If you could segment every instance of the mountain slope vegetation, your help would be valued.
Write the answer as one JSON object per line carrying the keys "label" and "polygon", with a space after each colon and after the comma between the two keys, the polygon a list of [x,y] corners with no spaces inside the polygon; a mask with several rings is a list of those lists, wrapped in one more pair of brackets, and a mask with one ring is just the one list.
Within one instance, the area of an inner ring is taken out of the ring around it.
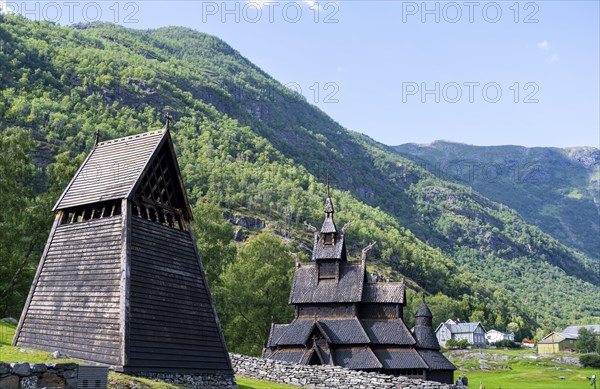
{"label": "mountain slope vegetation", "polygon": [[565,244],[580,250],[593,258],[600,259],[600,150],[590,147],[577,147],[565,149],[553,148],[527,148],[519,146],[474,146],[451,142],[437,141],[429,145],[406,144],[392,148],[399,154],[413,161],[440,178],[457,182],[470,187],[489,198],[516,210],[526,221],[539,227]]}
{"label": "mountain slope vegetation", "polygon": [[[347,131],[299,95],[275,81],[218,38],[176,26],[143,32],[104,23],[63,27],[46,22],[32,22],[15,15],[0,16],[0,121],[2,154],[20,156],[4,160],[0,177],[14,172],[14,178],[1,181],[4,196],[12,200],[12,207],[2,209],[0,223],[2,231],[26,231],[18,237],[2,234],[0,282],[0,315],[19,315],[51,222],[51,206],[93,145],[97,129],[104,140],[160,128],[162,114],[168,110],[175,120],[172,130],[181,168],[194,208],[206,219],[194,221],[202,232],[200,246],[209,267],[209,280],[220,301],[229,301],[222,285],[233,262],[245,259],[234,251],[220,256],[224,233],[233,238],[233,231],[215,218],[215,209],[260,218],[295,251],[305,256],[310,249],[310,236],[303,223],[321,225],[325,175],[331,174],[337,223],[355,222],[349,229],[350,255],[373,240],[378,242],[369,255],[369,266],[386,279],[396,280],[405,277],[415,291],[425,291],[437,321],[456,316],[481,321],[487,326],[503,329],[513,322],[524,336],[531,336],[538,327],[552,328],[575,322],[588,322],[600,317],[600,273],[594,261],[524,221],[515,211],[457,183],[446,181],[364,135]],[[412,294],[407,318],[416,312],[417,298]]]}

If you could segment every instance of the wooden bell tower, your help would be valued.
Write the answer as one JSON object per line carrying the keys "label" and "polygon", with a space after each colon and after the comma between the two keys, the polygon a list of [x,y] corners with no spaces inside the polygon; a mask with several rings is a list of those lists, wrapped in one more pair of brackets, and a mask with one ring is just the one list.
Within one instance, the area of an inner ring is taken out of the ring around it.
{"label": "wooden bell tower", "polygon": [[127,372],[206,374],[233,376],[233,372],[222,332],[190,225],[192,215],[168,128],[138,135],[97,143],[54,207],[55,219],[12,344],[50,351],[58,350],[74,357],[110,365],[117,370]]}

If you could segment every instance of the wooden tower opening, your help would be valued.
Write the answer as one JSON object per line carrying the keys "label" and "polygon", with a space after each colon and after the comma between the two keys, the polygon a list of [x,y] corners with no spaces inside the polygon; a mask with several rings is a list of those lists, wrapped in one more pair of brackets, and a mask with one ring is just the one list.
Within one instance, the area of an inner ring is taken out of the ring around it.
{"label": "wooden tower opening", "polygon": [[118,371],[141,373],[178,373],[227,376],[233,381],[233,372],[222,332],[190,225],[192,215],[178,165],[169,131],[165,129],[99,143],[92,150],[54,207],[56,216],[13,341],[14,345],[66,353],[70,356],[109,365]]}

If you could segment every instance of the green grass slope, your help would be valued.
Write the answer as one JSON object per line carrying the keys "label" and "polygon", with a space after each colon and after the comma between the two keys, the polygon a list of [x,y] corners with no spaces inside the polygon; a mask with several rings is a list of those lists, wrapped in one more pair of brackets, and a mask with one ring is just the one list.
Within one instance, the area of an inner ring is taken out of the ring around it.
{"label": "green grass slope", "polygon": [[576,367],[571,365],[557,362],[558,358],[564,357],[569,358],[578,358],[578,354],[559,354],[551,356],[539,356],[531,350],[466,350],[459,352],[453,352],[449,354],[451,360],[459,368],[455,376],[466,374],[469,381],[469,387],[478,388],[481,382],[488,389],[502,388],[507,389],[573,389],[589,387],[591,376],[598,373],[598,369]]}

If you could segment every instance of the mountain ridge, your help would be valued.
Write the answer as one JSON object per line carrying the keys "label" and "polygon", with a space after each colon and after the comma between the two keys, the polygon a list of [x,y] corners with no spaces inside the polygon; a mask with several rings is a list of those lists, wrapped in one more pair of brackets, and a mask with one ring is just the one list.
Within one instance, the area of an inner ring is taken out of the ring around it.
{"label": "mountain ridge", "polygon": [[391,147],[399,154],[409,158],[439,177],[470,186],[492,199],[500,202],[520,212],[528,222],[535,224],[564,243],[583,251],[593,258],[600,259],[600,211],[600,183],[598,179],[600,170],[600,150],[590,146],[561,148],[510,146],[476,146],[453,142],[438,141],[427,145],[407,144]]}
{"label": "mountain ridge", "polygon": [[[93,133],[99,129],[104,139],[138,133],[160,126],[161,112],[168,111],[177,119],[172,129],[182,172],[193,204],[214,200],[223,209],[267,220],[303,253],[302,237],[305,220],[316,226],[321,220],[325,177],[331,173],[340,224],[354,219],[352,252],[374,239],[380,243],[372,250],[373,264],[390,280],[405,276],[431,294],[432,306],[447,315],[467,316],[503,328],[518,316],[524,331],[530,335],[538,325],[550,327],[600,317],[600,308],[593,296],[600,293],[600,275],[591,259],[523,221],[518,213],[458,183],[440,179],[410,159],[393,153],[391,148],[359,133],[348,131],[298,94],[284,87],[219,39],[189,29],[171,28],[143,31],[106,24],[66,27],[3,16],[0,37],[6,44],[0,54],[0,87],[3,92],[0,102],[0,129],[27,128],[37,142],[36,153],[51,164],[37,163],[40,171],[36,187],[40,195],[53,196],[93,144]],[[571,295],[563,296],[561,289],[570,289]]]}

